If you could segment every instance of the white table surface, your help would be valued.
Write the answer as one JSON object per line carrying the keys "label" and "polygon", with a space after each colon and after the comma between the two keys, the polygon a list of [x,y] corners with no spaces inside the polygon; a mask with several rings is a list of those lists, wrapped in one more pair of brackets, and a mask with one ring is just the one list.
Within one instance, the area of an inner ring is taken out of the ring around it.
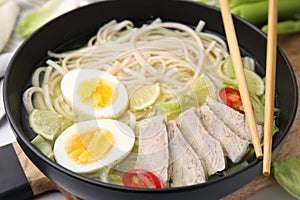
{"label": "white table surface", "polygon": [[[290,195],[283,189],[277,184],[274,185],[264,190],[264,191],[260,192],[249,198],[246,200],[271,200],[269,199],[276,200],[295,200],[295,198]],[[11,143],[15,141],[15,137],[6,119],[7,118],[5,118],[0,121],[0,146],[2,146]],[[64,200],[65,198],[61,193],[57,192],[50,192],[36,197],[35,200],[54,200],[52,199],[59,200]]]}

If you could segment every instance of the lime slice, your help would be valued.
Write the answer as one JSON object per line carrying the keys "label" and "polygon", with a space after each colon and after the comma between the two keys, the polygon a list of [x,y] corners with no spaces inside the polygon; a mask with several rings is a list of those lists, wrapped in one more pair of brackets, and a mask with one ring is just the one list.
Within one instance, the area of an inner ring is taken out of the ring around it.
{"label": "lime slice", "polygon": [[52,141],[66,128],[70,125],[71,125],[71,122],[63,117],[63,116],[51,111],[47,110],[42,110],[34,109],[29,115],[29,122],[30,126],[33,130],[35,132],[39,135],[43,136],[46,139]]}
{"label": "lime slice", "polygon": [[[222,70],[223,74],[227,76],[229,78],[234,79],[235,77],[235,73],[234,71],[232,62],[230,57],[227,57],[225,60],[224,64],[222,66]],[[243,68],[251,71],[255,71],[255,64],[253,59],[249,57],[244,57],[242,58]]]}
{"label": "lime slice", "polygon": [[155,103],[158,98],[159,98],[160,94],[160,85],[158,84],[148,84],[146,85],[141,86],[143,87],[139,87],[133,91],[131,96],[130,97],[130,103],[129,103],[131,108],[136,111],[140,111],[146,109]]}
{"label": "lime slice", "polygon": [[231,61],[230,57],[227,57],[224,63],[221,68],[222,72],[222,75],[224,75],[228,78],[230,79],[234,79],[235,77],[235,73],[233,67],[232,61]]}
{"label": "lime slice", "polygon": [[[249,92],[256,95],[260,96],[264,94],[264,82],[260,76],[258,74],[253,71],[253,61],[248,61],[248,59],[243,59],[244,69],[245,76],[248,87]],[[223,65],[221,67],[219,71],[220,73],[219,72],[220,77],[226,81],[236,83],[235,75],[230,57],[228,57],[225,61]]]}
{"label": "lime slice", "polygon": [[190,85],[192,90],[196,96],[198,104],[201,105],[205,102],[206,97],[209,96],[216,100],[217,96],[217,89],[214,83],[208,74],[204,73],[200,75],[199,78],[195,79],[196,80],[191,81]]}
{"label": "lime slice", "polygon": [[250,70],[244,69],[245,76],[248,88],[250,93],[256,94],[256,95],[260,96],[264,94],[265,86],[264,87],[264,82],[260,76],[254,72]]}

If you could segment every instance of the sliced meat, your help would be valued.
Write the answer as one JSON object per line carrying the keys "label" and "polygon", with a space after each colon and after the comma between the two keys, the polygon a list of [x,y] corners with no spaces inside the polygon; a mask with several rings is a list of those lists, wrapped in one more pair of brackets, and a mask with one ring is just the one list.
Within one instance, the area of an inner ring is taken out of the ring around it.
{"label": "sliced meat", "polygon": [[185,186],[205,182],[206,180],[206,173],[198,156],[187,142],[178,128],[175,121],[173,120],[168,122],[167,126],[169,142],[170,162],[170,186],[175,187]]}
{"label": "sliced meat", "polygon": [[[240,137],[247,140],[252,144],[252,140],[250,132],[247,121],[244,114],[239,113],[241,112],[236,111],[228,106],[217,101],[211,98],[212,97],[206,97],[206,102],[209,107],[216,115],[221,120]],[[258,133],[261,140],[262,136],[262,132],[263,132],[262,126],[258,125],[257,126]]]}
{"label": "sliced meat", "polygon": [[246,140],[242,139],[237,135],[220,120],[212,111],[208,106],[204,104],[200,107],[199,112],[200,119],[207,131],[215,138],[220,142],[224,150],[226,156],[230,159],[235,163],[239,162],[246,153],[248,152],[249,148],[249,142]]}
{"label": "sliced meat", "polygon": [[142,169],[147,170],[153,173],[160,178],[166,187],[168,180],[168,173],[169,157],[168,142],[168,138],[167,131],[165,123],[167,118],[163,115],[143,120],[137,124],[138,138],[138,143],[139,143],[137,160],[135,166],[136,169]]}
{"label": "sliced meat", "polygon": [[214,138],[206,131],[204,127],[200,121],[196,108],[192,108],[180,114],[177,119],[177,123],[182,133],[188,142],[205,165],[206,170],[209,176],[217,172],[225,169],[226,165],[226,161],[222,147],[219,141]]}

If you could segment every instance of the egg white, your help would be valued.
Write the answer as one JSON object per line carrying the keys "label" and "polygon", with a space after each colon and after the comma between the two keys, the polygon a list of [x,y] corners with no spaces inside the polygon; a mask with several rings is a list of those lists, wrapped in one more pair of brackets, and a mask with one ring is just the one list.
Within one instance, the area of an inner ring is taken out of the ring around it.
{"label": "egg white", "polygon": [[[107,118],[115,118],[122,114],[126,109],[128,105],[128,94],[126,89],[122,83],[114,76],[107,73],[99,70],[87,69],[77,69],[69,72],[64,76],[61,82],[61,89],[62,93],[66,100],[70,102],[72,106],[75,113],[75,117],[80,117],[84,119]],[[103,79],[112,82],[116,86],[113,92],[118,92],[117,98],[112,105],[104,108],[98,109],[94,108],[94,106],[86,103],[82,102],[80,97],[77,92],[80,84],[84,81],[92,80],[94,79],[98,80]]]}
{"label": "egg white", "polygon": [[[57,139],[54,144],[54,153],[56,162],[62,166],[76,173],[83,174],[87,174],[96,172],[100,170],[104,167],[116,164],[125,158],[131,151],[134,145],[135,139],[135,134],[132,129],[125,124],[121,122],[116,120],[106,119],[99,119],[97,120],[92,120],[80,122],[73,125],[65,130]],[[84,134],[88,130],[94,129],[96,128],[102,128],[107,130],[111,132],[115,140],[113,146],[110,150],[104,157],[97,161],[91,163],[83,164],[76,163],[74,160],[70,159],[68,155],[65,150],[66,140],[73,135],[71,134]]]}

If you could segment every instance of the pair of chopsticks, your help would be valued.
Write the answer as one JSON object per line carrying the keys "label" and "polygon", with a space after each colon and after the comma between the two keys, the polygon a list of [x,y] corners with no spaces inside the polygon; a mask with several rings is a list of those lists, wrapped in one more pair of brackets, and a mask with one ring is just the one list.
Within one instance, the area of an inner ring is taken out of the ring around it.
{"label": "pair of chopsticks", "polygon": [[233,65],[245,112],[246,117],[250,131],[254,148],[256,155],[257,159],[263,158],[263,175],[270,175],[271,158],[272,148],[272,133],[274,110],[275,83],[276,75],[276,63],[277,41],[277,0],[269,0],[268,17],[268,32],[267,47],[266,70],[265,104],[264,131],[264,153],[263,155],[262,150],[252,107],[249,94],[242,63],[241,58],[239,47],[236,36],[236,34],[229,6],[228,0],[219,0],[223,22],[230,53]]}

